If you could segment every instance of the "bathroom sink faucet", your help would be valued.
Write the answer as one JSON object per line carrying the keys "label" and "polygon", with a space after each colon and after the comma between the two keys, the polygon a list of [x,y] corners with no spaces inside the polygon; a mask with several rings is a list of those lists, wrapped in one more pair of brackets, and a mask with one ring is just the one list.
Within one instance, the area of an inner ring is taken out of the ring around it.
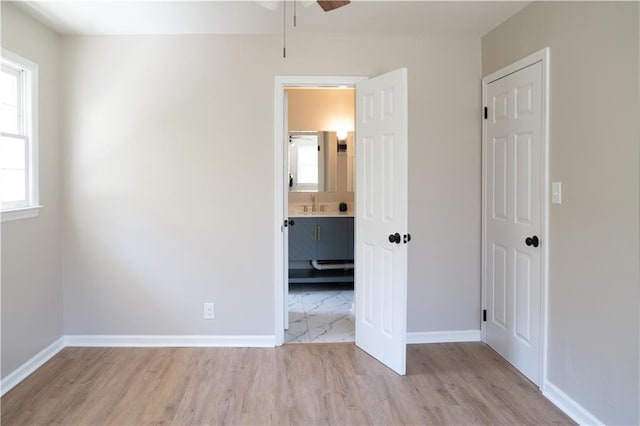
{"label": "bathroom sink faucet", "polygon": [[311,195],[312,211],[312,212],[316,212],[317,211],[316,196],[317,195],[313,194]]}

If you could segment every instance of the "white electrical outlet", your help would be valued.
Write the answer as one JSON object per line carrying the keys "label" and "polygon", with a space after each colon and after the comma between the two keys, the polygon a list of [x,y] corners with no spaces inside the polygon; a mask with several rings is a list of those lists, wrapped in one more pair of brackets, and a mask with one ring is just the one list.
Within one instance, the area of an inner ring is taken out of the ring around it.
{"label": "white electrical outlet", "polygon": [[213,302],[204,302],[203,305],[203,319],[215,319],[215,315],[214,304]]}

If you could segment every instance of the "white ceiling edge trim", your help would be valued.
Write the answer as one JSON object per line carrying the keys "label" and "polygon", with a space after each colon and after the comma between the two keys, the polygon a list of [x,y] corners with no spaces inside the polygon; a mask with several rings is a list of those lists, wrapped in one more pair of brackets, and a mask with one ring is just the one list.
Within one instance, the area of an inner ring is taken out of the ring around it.
{"label": "white ceiling edge trim", "polygon": [[41,2],[32,1],[28,1],[16,1],[12,3],[22,11],[59,34],[69,34],[66,28],[55,18],[51,16],[37,4]]}
{"label": "white ceiling edge trim", "polygon": [[[92,0],[92,3],[101,5],[100,11],[87,11],[87,2],[35,0],[26,0],[13,2],[24,12],[61,35],[280,35],[282,13],[261,7],[261,3],[281,5],[281,1],[234,0],[225,2],[226,6],[220,6],[223,13],[230,12],[229,21],[221,22],[219,28],[213,18],[210,22],[207,17],[216,15],[209,5],[207,13],[193,13],[197,3],[222,3],[222,0],[132,0]],[[314,12],[307,16],[309,25],[293,29],[291,36],[297,31],[298,35],[319,34],[329,35],[392,36],[419,37],[444,35],[449,36],[482,37],[528,5],[532,1],[458,0],[439,1],[423,0],[405,0],[405,4],[416,3],[433,4],[434,14],[443,19],[431,17],[431,26],[428,20],[417,26],[416,21],[409,25],[398,25],[403,18],[407,18],[407,10],[398,13],[397,20],[387,27],[385,32],[371,30],[367,28],[380,28],[380,25],[367,25],[367,19],[374,23],[392,14],[379,15],[373,14],[343,15],[318,14],[311,8],[298,8],[299,12],[304,9]],[[123,14],[123,4],[139,5],[130,15],[115,19]],[[172,21],[175,16],[176,5],[181,3],[186,5],[181,19]],[[134,15],[149,12],[150,19],[138,26]],[[469,12],[460,3],[487,4],[487,8],[476,6]],[[431,6],[417,8],[428,16]],[[298,0],[300,5],[313,5],[314,1]],[[387,0],[365,0],[371,3],[392,3]],[[173,5],[173,14],[164,10],[165,5]],[[228,7],[232,3],[245,4],[238,9]],[[355,19],[356,24],[352,27],[343,24]],[[333,20],[322,21],[324,16],[336,16]],[[73,3],[84,5],[76,11],[73,7]],[[473,13],[484,11],[479,18]],[[60,3],[61,7],[56,9],[55,3]],[[253,3],[257,8],[247,7]],[[353,0],[355,4],[364,0]],[[115,5],[112,11],[109,4]]]}

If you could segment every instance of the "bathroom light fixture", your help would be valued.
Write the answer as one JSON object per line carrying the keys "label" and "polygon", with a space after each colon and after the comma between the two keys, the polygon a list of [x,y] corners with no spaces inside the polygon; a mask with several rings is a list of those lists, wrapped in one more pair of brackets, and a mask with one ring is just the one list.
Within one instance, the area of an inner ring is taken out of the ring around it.
{"label": "bathroom light fixture", "polygon": [[346,152],[347,150],[347,142],[346,138],[343,139],[337,138],[337,152],[339,153]]}

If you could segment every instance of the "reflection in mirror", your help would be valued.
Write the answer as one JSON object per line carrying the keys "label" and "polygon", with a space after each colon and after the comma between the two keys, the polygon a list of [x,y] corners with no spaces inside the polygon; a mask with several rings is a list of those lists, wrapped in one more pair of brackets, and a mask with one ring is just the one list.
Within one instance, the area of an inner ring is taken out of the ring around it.
{"label": "reflection in mirror", "polygon": [[291,131],[289,135],[289,160],[288,169],[289,191],[294,192],[353,192],[354,163],[355,159],[354,153],[353,132],[347,132],[346,136],[339,140],[336,132],[324,131],[303,132]]}
{"label": "reflection in mirror", "polygon": [[290,191],[301,192],[316,192],[324,190],[323,180],[321,174],[324,168],[319,164],[323,157],[319,155],[320,149],[318,132],[306,134],[300,133],[289,135],[289,185]]}

